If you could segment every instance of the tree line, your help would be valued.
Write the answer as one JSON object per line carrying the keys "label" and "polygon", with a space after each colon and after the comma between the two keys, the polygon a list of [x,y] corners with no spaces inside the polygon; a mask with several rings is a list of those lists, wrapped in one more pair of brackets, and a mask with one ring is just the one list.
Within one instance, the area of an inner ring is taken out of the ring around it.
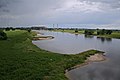
{"label": "tree line", "polygon": [[108,35],[112,34],[113,31],[111,30],[107,30],[103,29],[101,30],[97,29],[97,35],[103,35],[108,34]]}
{"label": "tree line", "polygon": [[99,35],[103,35],[107,34],[108,35],[112,34],[113,31],[111,30],[99,29],[95,30],[87,29],[84,31],[84,34],[89,35],[93,35],[96,30],[96,34]]}

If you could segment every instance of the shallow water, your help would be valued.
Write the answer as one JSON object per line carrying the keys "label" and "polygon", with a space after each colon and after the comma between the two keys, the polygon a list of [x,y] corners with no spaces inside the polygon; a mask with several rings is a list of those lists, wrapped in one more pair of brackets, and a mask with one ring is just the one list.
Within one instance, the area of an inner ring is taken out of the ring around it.
{"label": "shallow water", "polygon": [[120,41],[119,39],[103,38],[98,38],[94,36],[86,36],[82,34],[83,35],[78,35],[67,33],[58,32],[40,31],[41,32],[45,34],[43,35],[51,35],[55,37],[54,39],[50,40],[33,41],[34,44],[43,49],[54,52],[64,54],[74,54],[78,53],[91,49],[95,49],[104,51],[106,54],[107,60],[103,62],[98,62],[92,63],[83,67],[79,68],[69,71],[68,75],[71,80],[120,80]]}

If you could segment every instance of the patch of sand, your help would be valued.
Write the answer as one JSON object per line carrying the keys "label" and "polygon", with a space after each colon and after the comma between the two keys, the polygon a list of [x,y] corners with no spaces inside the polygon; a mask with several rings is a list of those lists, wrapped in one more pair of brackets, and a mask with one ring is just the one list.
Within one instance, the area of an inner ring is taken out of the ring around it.
{"label": "patch of sand", "polygon": [[104,55],[102,54],[96,54],[94,55],[93,55],[87,58],[86,62],[93,62],[104,61],[106,59]]}
{"label": "patch of sand", "polygon": [[83,66],[87,65],[92,62],[98,62],[106,60],[106,57],[101,53],[97,53],[99,54],[91,55],[89,58],[88,56],[84,63],[80,64],[70,68],[71,69],[67,70],[69,69],[65,70],[65,74],[68,79],[69,79],[68,72],[73,69],[79,68]]}

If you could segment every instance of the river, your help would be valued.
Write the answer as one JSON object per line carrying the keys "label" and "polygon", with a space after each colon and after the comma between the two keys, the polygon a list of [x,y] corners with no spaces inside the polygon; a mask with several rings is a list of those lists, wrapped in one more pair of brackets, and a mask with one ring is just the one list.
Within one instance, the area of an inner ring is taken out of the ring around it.
{"label": "river", "polygon": [[88,65],[84,66],[80,68],[74,69],[70,71],[69,71],[68,75],[70,79],[71,80],[120,80],[120,40],[118,39],[105,38],[101,38],[94,36],[87,36],[83,34],[79,35],[72,34],[68,33],[59,32],[41,31],[38,32],[45,34],[43,35],[48,35],[56,37],[54,39],[48,40],[32,41],[33,43],[42,49],[57,53],[64,54],[76,54],[87,50],[94,49],[100,50],[105,52],[107,59],[106,61],[100,62],[95,62]]}

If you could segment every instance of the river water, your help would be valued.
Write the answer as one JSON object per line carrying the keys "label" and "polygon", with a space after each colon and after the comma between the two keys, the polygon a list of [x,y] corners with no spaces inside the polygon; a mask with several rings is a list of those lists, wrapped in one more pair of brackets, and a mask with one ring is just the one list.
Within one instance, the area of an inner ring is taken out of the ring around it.
{"label": "river water", "polygon": [[79,35],[72,34],[68,33],[59,32],[41,31],[37,31],[39,32],[45,34],[43,35],[48,35],[56,37],[53,39],[49,40],[33,41],[33,43],[42,49],[50,51],[57,53],[66,54],[76,54],[87,50],[94,49],[100,50],[105,52],[106,54],[107,60],[102,62],[95,62],[88,65],[84,66],[80,68],[74,69],[70,71],[69,71],[68,75],[70,79],[71,80],[120,80],[120,40],[118,39],[105,38],[101,38],[94,36],[87,36],[83,34]]}

